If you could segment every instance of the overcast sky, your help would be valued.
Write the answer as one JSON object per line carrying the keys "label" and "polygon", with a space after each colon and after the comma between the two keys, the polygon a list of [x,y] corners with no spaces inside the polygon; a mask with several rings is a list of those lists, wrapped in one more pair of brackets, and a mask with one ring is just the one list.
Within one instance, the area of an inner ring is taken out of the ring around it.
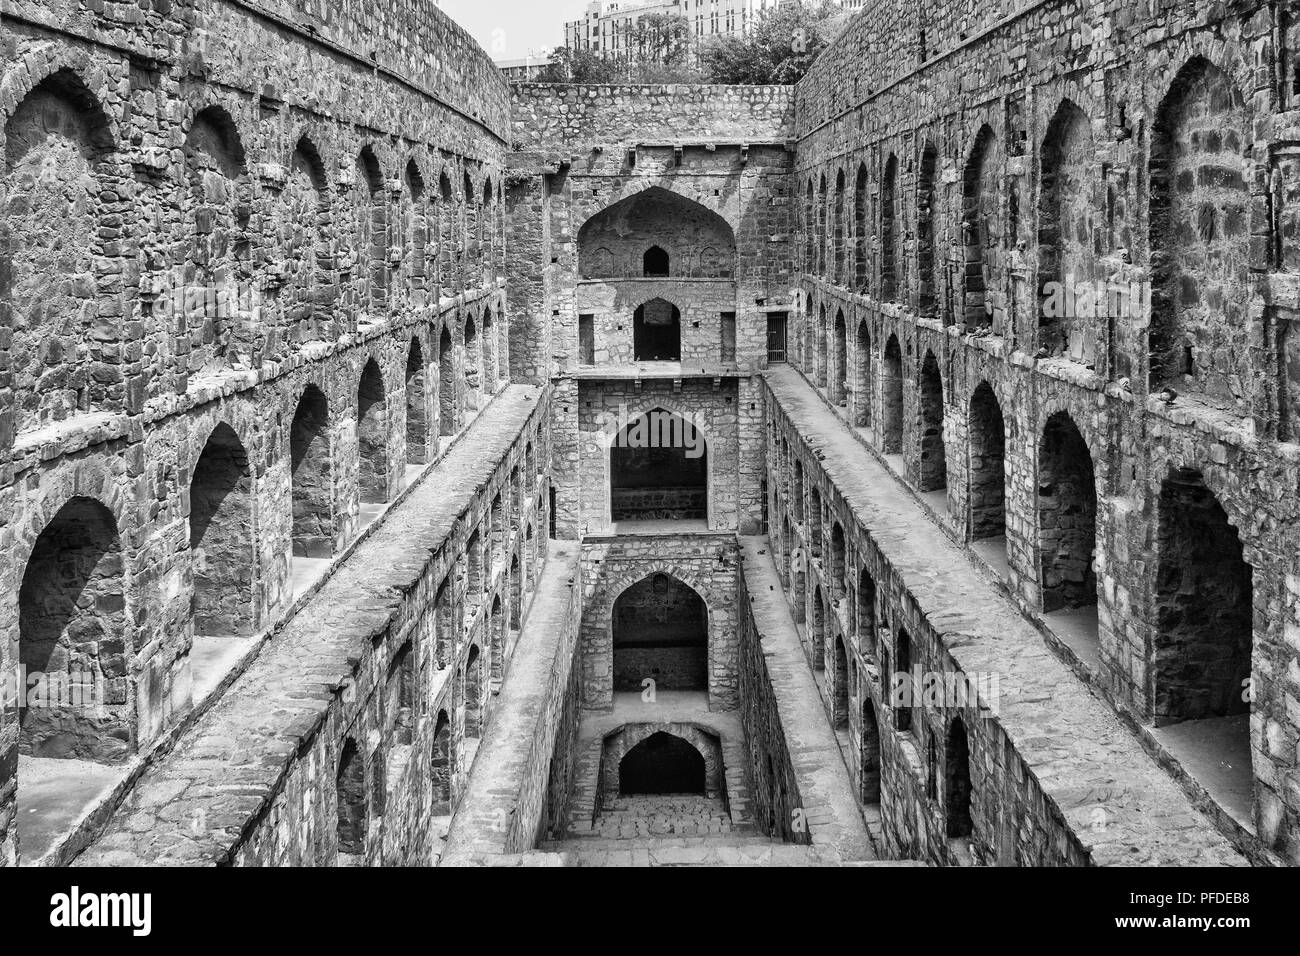
{"label": "overcast sky", "polygon": [[472,34],[494,60],[522,58],[532,52],[547,51],[564,43],[563,23],[578,18],[586,8],[589,0],[438,0],[439,6]]}

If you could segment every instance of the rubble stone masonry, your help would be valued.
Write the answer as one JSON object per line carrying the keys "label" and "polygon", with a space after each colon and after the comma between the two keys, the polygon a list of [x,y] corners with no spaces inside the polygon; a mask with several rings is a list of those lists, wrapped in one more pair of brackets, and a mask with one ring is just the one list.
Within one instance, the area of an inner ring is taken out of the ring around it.
{"label": "rubble stone masonry", "polygon": [[[140,3],[4,0],[0,14],[0,575],[0,687],[34,674],[94,699],[92,708],[6,696],[0,703],[0,862],[372,865],[572,861],[566,838],[593,835],[620,760],[656,727],[683,732],[643,767],[704,745],[711,784],[692,804],[693,824],[793,844],[806,860],[917,860],[939,865],[1300,864],[1300,4],[1046,0],[870,3],[793,87],[513,85],[431,0],[144,0]],[[23,837],[29,796],[62,765],[112,783],[48,845]],[[622,439],[652,415],[697,429],[704,461]],[[899,698],[901,674],[976,689],[973,698]],[[638,673],[658,674],[677,713],[632,694]]]}

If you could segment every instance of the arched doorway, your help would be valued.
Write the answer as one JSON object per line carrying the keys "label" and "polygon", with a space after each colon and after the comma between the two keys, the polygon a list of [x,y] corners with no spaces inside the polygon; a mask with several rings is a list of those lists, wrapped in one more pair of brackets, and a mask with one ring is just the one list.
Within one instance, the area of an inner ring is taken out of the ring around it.
{"label": "arched doorway", "polygon": [[626,589],[615,601],[612,614],[613,640],[613,679],[615,691],[641,691],[643,680],[652,679],[656,690],[708,691],[708,644],[709,616],[706,604],[696,591],[668,573],[657,573]]}
{"label": "arched doorway", "polygon": [[837,635],[834,646],[834,660],[832,696],[834,725],[837,730],[848,728],[850,695],[849,680],[849,663],[843,637]]}
{"label": "arched doorway", "polygon": [[670,258],[668,253],[662,248],[656,245],[647,250],[643,257],[643,277],[668,277],[670,273]]}
{"label": "arched doorway", "polygon": [[192,603],[195,634],[203,635],[242,636],[252,633],[255,622],[252,481],[246,450],[233,430],[223,422],[213,430],[194,468],[190,489],[190,546],[193,587]]}
{"label": "arched doorway", "polygon": [[681,361],[681,316],[677,306],[661,298],[655,298],[638,307],[634,314],[634,361]]}
{"label": "arched doorway", "polygon": [[444,327],[439,335],[438,356],[438,415],[440,436],[452,436],[456,430],[456,411],[454,355],[452,338],[448,329]]}
{"label": "arched doorway", "polygon": [[702,794],[706,793],[706,766],[704,757],[694,746],[682,738],[661,731],[653,734],[629,750],[619,764],[619,790],[621,795]]}
{"label": "arched doorway", "polygon": [[861,734],[859,763],[861,800],[865,804],[878,804],[880,800],[880,784],[881,780],[880,761],[880,737],[875,708],[871,700],[864,695],[861,711]]}
{"label": "arched doorway", "polygon": [[[1159,726],[1180,721],[1246,715],[1251,711],[1247,693],[1252,669],[1253,616],[1253,568],[1245,561],[1241,539],[1200,471],[1185,469],[1172,472],[1163,483],[1159,500],[1158,567],[1156,586],[1156,632],[1152,648],[1151,674],[1154,720]],[[1249,730],[1244,718],[1238,727],[1244,746]]]}
{"label": "arched doorway", "polygon": [[378,364],[372,359],[365,366],[358,387],[357,431],[360,499],[363,504],[380,504],[388,501],[388,478],[387,409],[384,383]]}
{"label": "arched doorway", "polygon": [[[26,676],[44,679],[45,700],[33,707],[28,684],[17,694],[19,752],[30,757],[87,759],[110,764],[127,758],[133,745],[130,646],[126,638],[124,557],[113,515],[101,502],[78,496],[66,502],[37,538],[27,563],[19,593],[18,662]],[[123,686],[122,703],[106,703],[97,691],[116,682]]]}
{"label": "arched doorway", "polygon": [[949,730],[945,760],[945,812],[948,838],[965,838],[971,836],[973,828],[971,809],[972,787],[971,783],[968,736],[961,718],[954,718]]}
{"label": "arched doorway", "polygon": [[334,549],[334,526],[328,406],[324,395],[315,385],[308,385],[300,399],[290,430],[290,458],[292,505],[292,552],[294,556],[312,558],[330,558]]}
{"label": "arched doorway", "polygon": [[703,433],[690,422],[662,409],[655,409],[639,416],[617,433],[610,447],[611,521],[682,520],[708,520],[708,472],[707,445]]}
{"label": "arched doorway", "polygon": [[898,454],[902,452],[903,429],[903,374],[901,350],[897,338],[891,335],[887,342],[884,354],[882,374],[882,449],[885,454]]}
{"label": "arched doorway", "polygon": [[942,378],[933,352],[927,352],[923,365],[920,380],[919,411],[918,490],[925,492],[946,489],[946,453],[944,437],[944,399]]}
{"label": "arched doorway", "polygon": [[968,416],[969,472],[969,535],[972,540],[1001,537],[1006,533],[1005,510],[1005,421],[998,401],[988,382],[981,382],[972,396]]}
{"label": "arched doorway", "polygon": [[406,422],[406,458],[409,465],[424,465],[429,459],[428,449],[427,402],[423,356],[419,338],[412,338],[409,350],[405,378]]}
{"label": "arched doorway", "polygon": [[1039,451],[1037,494],[1043,611],[1049,612],[1065,608],[1078,608],[1096,604],[1096,578],[1093,566],[1096,537],[1097,497],[1093,464],[1088,445],[1066,412],[1058,412],[1049,419],[1042,436]]}
{"label": "arched doorway", "polygon": [[462,674],[462,687],[464,706],[464,734],[466,738],[479,739],[482,730],[483,678],[483,662],[479,646],[475,644],[470,649]]}

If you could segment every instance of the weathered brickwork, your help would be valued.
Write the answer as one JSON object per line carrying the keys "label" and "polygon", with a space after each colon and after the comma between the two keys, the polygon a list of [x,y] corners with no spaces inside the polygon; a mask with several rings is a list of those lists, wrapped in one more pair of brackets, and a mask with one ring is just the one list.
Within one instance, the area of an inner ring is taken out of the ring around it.
{"label": "weathered brickwork", "polygon": [[[891,467],[923,495],[952,535],[992,562],[1027,611],[1051,623],[1056,611],[1083,622],[1084,639],[1061,639],[1062,651],[1151,739],[1184,720],[1211,719],[1227,761],[1254,767],[1243,807],[1213,796],[1214,814],[1241,844],[1297,862],[1295,655],[1287,594],[1298,544],[1293,409],[1291,214],[1295,28],[1280,9],[1038,3],[1011,14],[967,3],[917,7],[885,1],[849,28],[797,88],[796,194],[814,199],[792,222],[805,295],[792,324],[793,359],[873,448],[903,458]],[[1071,287],[1074,300],[1053,300],[1053,282]]]}
{"label": "weathered brickwork", "polygon": [[509,93],[484,53],[429,3],[315,6],[195,0],[132,11],[105,5],[8,4],[0,28],[3,174],[0,180],[0,322],[5,328],[0,383],[3,627],[13,638],[0,647],[0,670],[15,677],[45,675],[85,688],[103,707],[92,719],[36,706],[0,712],[0,860],[23,852],[13,821],[18,755],[127,763],[178,727],[192,704],[191,657],[195,642],[262,635],[285,619],[316,566],[350,548],[377,508],[401,495],[413,470],[433,460],[510,377],[505,327],[503,182]]}
{"label": "weathered brickwork", "polygon": [[[664,534],[586,537],[582,547],[584,594],[581,638],[582,702],[586,709],[606,709],[613,705],[616,690],[642,694],[646,679],[657,694],[662,678],[666,689],[673,689],[671,676],[646,672],[631,687],[616,686],[625,636],[620,633],[620,625],[642,629],[653,623],[635,614],[625,616],[615,613],[621,599],[642,582],[660,575],[692,591],[703,602],[706,614],[707,685],[694,689],[707,690],[711,709],[730,709],[736,705],[738,687],[736,579],[736,548],[734,534]],[[622,666],[633,666],[646,660],[637,657],[633,645],[633,659]],[[637,634],[629,635],[634,646]]]}
{"label": "weathered brickwork", "polygon": [[[1300,112],[1295,9],[1041,0],[1017,5],[872,3],[793,87],[514,85],[432,1],[178,0],[135,6],[14,0],[0,22],[0,567],[0,675],[40,676],[94,702],[5,700],[0,711],[0,862],[259,865],[568,864],[793,859],[809,862],[912,860],[941,865],[1300,864],[1300,453]],[[110,775],[102,796],[40,843],[23,819],[58,820],[22,786],[65,768]],[[703,844],[630,846],[680,825]],[[684,792],[646,793],[660,773]],[[1238,771],[1198,777],[1198,759]]]}
{"label": "weathered brickwork", "polygon": [[[992,580],[979,572],[865,445],[854,439],[826,400],[791,369],[769,377],[770,461],[773,527],[772,552],[827,719],[844,730],[864,812],[879,823],[878,848],[885,856],[924,859],[940,865],[1096,865],[1245,864],[1241,855],[1102,702],[1068,669]],[[1160,826],[1150,827],[1143,806],[1161,806]]]}

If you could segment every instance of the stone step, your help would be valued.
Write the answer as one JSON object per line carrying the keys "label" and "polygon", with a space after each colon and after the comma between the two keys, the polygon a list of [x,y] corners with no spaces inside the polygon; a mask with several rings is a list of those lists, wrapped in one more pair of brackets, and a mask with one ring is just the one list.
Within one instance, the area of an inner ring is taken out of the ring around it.
{"label": "stone step", "polygon": [[650,836],[615,839],[595,835],[581,838],[541,842],[537,848],[546,852],[617,850],[678,847],[683,848],[716,847],[783,846],[799,849],[808,848],[785,843],[779,839],[760,834],[740,834],[734,833],[717,836]]}

